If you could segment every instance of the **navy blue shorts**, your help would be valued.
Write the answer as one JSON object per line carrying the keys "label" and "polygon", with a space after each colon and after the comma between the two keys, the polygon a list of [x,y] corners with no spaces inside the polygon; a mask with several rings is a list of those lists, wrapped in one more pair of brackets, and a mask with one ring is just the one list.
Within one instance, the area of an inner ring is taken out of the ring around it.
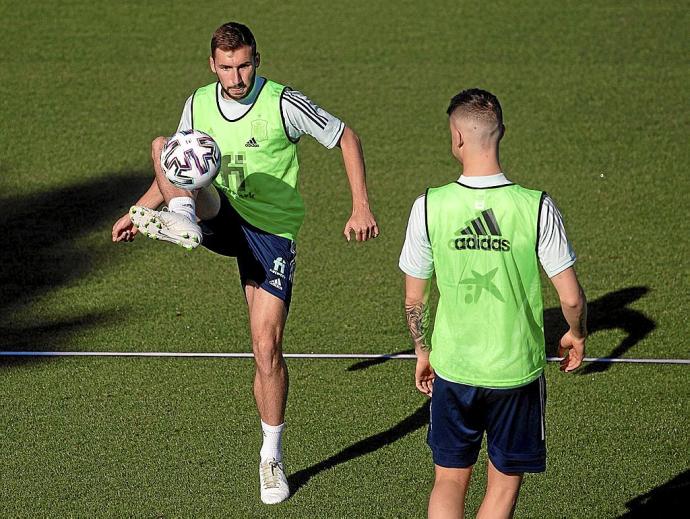
{"label": "navy blue shorts", "polygon": [[485,431],[487,438],[487,448],[489,459],[498,470],[507,474],[545,471],[546,459],[544,414],[546,401],[545,381],[543,373],[539,378],[524,386],[507,389],[493,389],[477,387],[451,382],[436,376],[433,387],[427,442],[432,449],[434,464],[449,468],[467,468],[476,463]]}
{"label": "navy blue shorts", "polygon": [[223,193],[218,191],[221,201],[219,213],[212,219],[200,222],[203,235],[202,246],[214,252],[225,256],[236,257],[241,280],[243,287],[249,281],[255,282],[263,289],[284,301],[288,310],[291,301],[296,254],[296,250],[294,241],[264,231],[250,224],[240,216]]}

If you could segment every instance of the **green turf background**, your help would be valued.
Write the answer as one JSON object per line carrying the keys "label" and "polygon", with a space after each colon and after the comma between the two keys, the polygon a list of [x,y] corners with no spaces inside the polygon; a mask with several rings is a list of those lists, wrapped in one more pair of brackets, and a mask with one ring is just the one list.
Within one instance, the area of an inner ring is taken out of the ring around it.
{"label": "green turf background", "polygon": [[[217,25],[234,18],[252,26],[262,54],[261,73],[299,89],[354,128],[363,139],[371,198],[383,235],[367,245],[345,243],[341,231],[349,215],[350,197],[338,150],[328,151],[306,137],[301,144],[302,188],[308,214],[300,237],[295,296],[284,344],[287,352],[391,352],[409,349],[401,309],[402,277],[396,266],[411,202],[424,188],[454,180],[460,170],[450,157],[445,112],[449,98],[463,88],[480,85],[500,96],[508,129],[502,145],[502,163],[510,179],[549,191],[561,209],[578,257],[578,272],[592,306],[591,356],[688,358],[688,127],[687,6],[681,2],[411,2],[254,2],[245,4],[172,2],[0,2],[0,115],[0,221],[5,235],[0,253],[0,350],[249,351],[246,314],[234,263],[201,249],[192,253],[140,239],[126,246],[109,243],[110,226],[151,182],[147,147],[154,136],[174,132],[185,98],[198,86],[214,80],[206,65],[209,35]],[[75,360],[6,360],[0,368],[2,441],[8,454],[0,465],[3,515],[261,516],[255,489],[256,418],[249,391],[251,369],[249,361]],[[613,517],[626,511],[626,502],[665,483],[688,469],[688,372],[686,367],[616,366],[607,370],[563,377],[550,368],[550,465],[548,474],[527,479],[518,513],[528,517]],[[287,449],[290,471],[303,470],[402,421],[424,402],[411,387],[412,363],[392,362],[349,373],[346,362],[293,361]],[[421,517],[430,485],[429,457],[420,428],[394,443],[314,475],[279,512],[286,516]],[[545,283],[544,294],[549,317],[557,316],[555,292]],[[473,489],[468,504],[476,510],[482,489]]]}

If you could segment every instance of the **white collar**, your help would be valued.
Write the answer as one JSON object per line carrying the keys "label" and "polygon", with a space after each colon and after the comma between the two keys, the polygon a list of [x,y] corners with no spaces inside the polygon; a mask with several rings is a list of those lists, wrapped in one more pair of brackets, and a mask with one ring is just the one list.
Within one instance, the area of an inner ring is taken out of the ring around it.
{"label": "white collar", "polygon": [[458,180],[459,183],[474,188],[483,188],[499,186],[508,184],[512,184],[512,182],[506,178],[503,172],[494,175],[476,176],[469,176],[461,175]]}

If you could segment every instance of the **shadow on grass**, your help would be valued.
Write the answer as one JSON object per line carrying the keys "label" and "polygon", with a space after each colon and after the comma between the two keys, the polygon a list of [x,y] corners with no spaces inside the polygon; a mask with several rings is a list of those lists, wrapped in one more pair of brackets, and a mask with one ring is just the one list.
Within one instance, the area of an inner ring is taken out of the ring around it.
{"label": "shadow on grass", "polygon": [[[366,369],[385,362],[392,359],[383,357],[382,358],[368,359],[358,362],[354,364],[347,368],[347,371],[356,371]],[[414,349],[408,349],[399,351],[393,353],[393,355],[397,355],[410,354],[414,353]]]}
{"label": "shadow on grass", "polygon": [[690,470],[686,470],[668,482],[658,487],[627,502],[626,505],[629,511],[619,517],[619,519],[638,519],[654,517],[656,518],[667,517],[679,517],[684,516],[683,509],[687,509],[688,497],[690,493]]}
{"label": "shadow on grass", "polygon": [[382,432],[372,435],[357,442],[325,460],[297,472],[288,477],[291,493],[294,496],[300,488],[304,486],[311,478],[324,471],[335,467],[346,462],[371,453],[402,438],[407,435],[427,425],[429,421],[429,401],[427,401],[412,414],[394,426]]}
{"label": "shadow on grass", "polygon": [[[32,306],[43,296],[85,275],[109,253],[113,245],[110,241],[110,226],[147,187],[150,182],[149,172],[135,172],[106,174],[79,184],[21,197],[6,196],[0,199],[0,222],[4,235],[4,244],[0,251],[0,284],[2,291],[0,302],[0,351],[7,351],[55,348],[68,342],[69,338],[82,329],[114,322],[114,312],[100,311],[76,316],[52,315],[35,322],[30,318]],[[79,239],[96,230],[103,230],[102,246],[88,248],[78,244]],[[69,308],[69,303],[65,302],[64,307]]]}
{"label": "shadow on grass", "polygon": [[[656,328],[656,323],[641,312],[627,307],[650,292],[648,287],[636,286],[622,289],[609,293],[595,300],[588,302],[588,328],[590,335],[604,330],[615,329],[622,329],[627,335],[606,357],[611,358],[619,358],[641,341]],[[545,333],[547,356],[558,356],[557,348],[561,337],[567,330],[567,325],[564,319],[560,308],[549,308],[544,313]],[[610,363],[599,363],[593,362],[578,371],[579,375],[607,371],[610,367]]]}

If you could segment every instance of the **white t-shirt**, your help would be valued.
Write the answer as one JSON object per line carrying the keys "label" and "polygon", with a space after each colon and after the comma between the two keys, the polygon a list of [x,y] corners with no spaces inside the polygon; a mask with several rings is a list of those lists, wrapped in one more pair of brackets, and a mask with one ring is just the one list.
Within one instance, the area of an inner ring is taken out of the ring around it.
{"label": "white t-shirt", "polygon": [[[576,256],[566,235],[562,216],[552,199],[548,195],[543,198],[540,214],[538,245],[537,250],[540,263],[548,276],[552,277],[561,272],[575,263]],[[428,279],[432,277],[434,271],[431,245],[426,231],[425,212],[425,194],[415,200],[409,218],[405,240],[399,261],[399,266],[402,271],[411,276],[421,279]],[[493,187],[512,183],[501,173],[496,175],[473,177],[460,176],[458,182],[467,186],[477,188]]]}
{"label": "white t-shirt", "polygon": [[[297,141],[302,135],[307,134],[313,137],[325,147],[331,149],[338,144],[345,127],[344,123],[318,106],[303,94],[297,90],[286,89],[281,96],[281,108],[283,119],[287,133],[293,141]],[[256,100],[266,80],[264,77],[257,76],[251,92],[244,98],[240,100],[226,99],[220,93],[220,84],[217,84],[217,96],[219,108],[227,119],[234,120],[239,119],[249,111]],[[192,95],[186,100],[178,128],[178,131],[192,129]]]}

